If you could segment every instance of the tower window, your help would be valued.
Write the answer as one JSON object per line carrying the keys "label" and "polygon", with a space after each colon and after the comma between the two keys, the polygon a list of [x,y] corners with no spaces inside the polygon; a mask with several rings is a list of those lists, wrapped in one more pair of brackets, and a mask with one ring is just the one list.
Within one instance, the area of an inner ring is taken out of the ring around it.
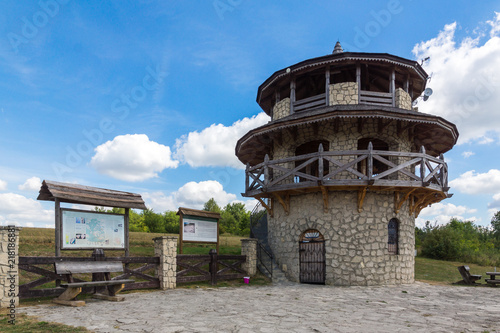
{"label": "tower window", "polygon": [[399,221],[395,218],[394,218],[389,221],[388,226],[388,250],[389,254],[397,255],[398,253],[398,249],[399,227]]}

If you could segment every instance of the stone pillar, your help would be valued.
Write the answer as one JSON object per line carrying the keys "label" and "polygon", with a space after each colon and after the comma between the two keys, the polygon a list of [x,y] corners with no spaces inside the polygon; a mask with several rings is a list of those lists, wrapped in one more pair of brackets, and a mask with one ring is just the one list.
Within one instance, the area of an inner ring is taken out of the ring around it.
{"label": "stone pillar", "polygon": [[249,276],[254,276],[257,272],[257,239],[250,238],[248,239],[241,239],[241,255],[246,255],[246,262],[241,267],[246,271]]}
{"label": "stone pillar", "polygon": [[6,308],[10,308],[12,313],[15,313],[15,309],[19,304],[19,271],[18,267],[19,261],[19,232],[20,228],[12,226],[0,226],[0,309]]}
{"label": "stone pillar", "polygon": [[154,240],[155,257],[156,256],[160,257],[160,262],[159,266],[157,270],[157,275],[160,280],[160,288],[163,290],[172,289],[176,289],[176,274],[177,266],[176,262],[177,252],[177,241],[178,241],[176,236],[163,236],[152,239]]}

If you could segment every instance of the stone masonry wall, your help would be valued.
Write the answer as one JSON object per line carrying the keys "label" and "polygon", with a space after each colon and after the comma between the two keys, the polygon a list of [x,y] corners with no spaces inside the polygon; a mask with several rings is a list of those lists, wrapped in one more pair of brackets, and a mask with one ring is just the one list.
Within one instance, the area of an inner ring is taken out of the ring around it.
{"label": "stone masonry wall", "polygon": [[246,255],[246,262],[241,267],[247,272],[248,276],[254,276],[257,272],[257,239],[250,238],[248,239],[241,239],[241,255]]}
{"label": "stone masonry wall", "polygon": [[273,111],[272,118],[273,120],[277,120],[287,116],[290,115],[290,99],[288,96],[274,105],[272,113]]}
{"label": "stone masonry wall", "polygon": [[0,226],[0,309],[10,308],[15,314],[15,309],[19,304],[19,271],[18,267],[19,261],[19,232],[20,228],[16,227],[10,227]]}
{"label": "stone masonry wall", "polygon": [[329,102],[330,105],[334,105],[341,104],[341,105],[348,104],[358,104],[358,86],[356,82],[342,82],[344,83],[330,84],[329,87],[329,95],[330,93]]}
{"label": "stone masonry wall", "polygon": [[160,263],[157,269],[156,275],[159,277],[160,283],[160,288],[163,290],[176,288],[176,277],[177,265],[176,261],[177,257],[177,242],[178,240],[176,236],[163,236],[152,239],[154,240],[154,248],[155,256],[160,257]]}
{"label": "stone masonry wall", "polygon": [[[269,218],[269,241],[278,264],[290,280],[299,282],[299,251],[298,244],[300,236],[306,229],[316,229],[324,235],[326,254],[326,284],[346,286],[351,285],[376,285],[410,283],[414,283],[414,218],[410,216],[408,208],[405,203],[398,214],[394,214],[393,193],[367,192],[362,213],[357,212],[357,192],[339,191],[329,193],[329,211],[324,214],[321,193],[314,193],[290,197],[290,214],[286,215],[281,205],[275,204],[274,217]],[[388,221],[395,216],[399,221],[399,255],[390,255],[387,250],[388,232]]]}
{"label": "stone masonry wall", "polygon": [[405,91],[401,88],[398,88],[395,93],[395,106],[399,108],[408,110],[412,110],[412,103],[410,95]]}

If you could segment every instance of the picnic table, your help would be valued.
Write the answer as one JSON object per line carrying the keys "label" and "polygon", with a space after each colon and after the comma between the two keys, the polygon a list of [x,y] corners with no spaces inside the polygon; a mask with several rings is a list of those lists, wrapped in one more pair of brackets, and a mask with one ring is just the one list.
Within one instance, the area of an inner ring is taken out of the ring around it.
{"label": "picnic table", "polygon": [[500,276],[500,272],[486,272],[487,275],[490,275],[490,279],[485,279],[485,280],[487,283],[492,285],[495,286],[500,283],[500,279],[497,279],[494,277],[499,276]]}

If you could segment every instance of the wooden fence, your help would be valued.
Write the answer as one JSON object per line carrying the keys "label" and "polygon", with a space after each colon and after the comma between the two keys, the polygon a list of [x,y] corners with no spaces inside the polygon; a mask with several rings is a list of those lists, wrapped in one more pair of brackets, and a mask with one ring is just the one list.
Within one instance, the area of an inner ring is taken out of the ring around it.
{"label": "wooden fence", "polygon": [[214,251],[211,250],[209,255],[191,255],[181,254],[177,255],[177,264],[178,268],[177,275],[177,283],[182,283],[206,281],[210,281],[213,286],[220,280],[224,280],[235,279],[244,277],[247,273],[240,267],[246,260],[246,255],[219,255]]}
{"label": "wooden fence", "polygon": [[[19,285],[19,296],[22,300],[24,298],[58,296],[66,289],[60,287],[41,287],[47,284],[59,280],[64,280],[64,276],[54,273],[54,262],[71,261],[95,261],[95,258],[89,257],[19,257],[19,270],[29,273],[20,273],[23,275],[30,275],[26,278],[37,278],[35,280]],[[158,288],[160,285],[159,280],[152,271],[159,265],[159,257],[104,257],[99,259],[105,261],[122,261],[125,265],[123,274],[113,277],[112,280],[127,279],[133,277],[137,279],[137,282],[128,284],[125,286],[124,290],[151,288]],[[83,282],[84,276],[77,275],[74,282]],[[84,288],[83,292],[91,293],[93,288]]]}

